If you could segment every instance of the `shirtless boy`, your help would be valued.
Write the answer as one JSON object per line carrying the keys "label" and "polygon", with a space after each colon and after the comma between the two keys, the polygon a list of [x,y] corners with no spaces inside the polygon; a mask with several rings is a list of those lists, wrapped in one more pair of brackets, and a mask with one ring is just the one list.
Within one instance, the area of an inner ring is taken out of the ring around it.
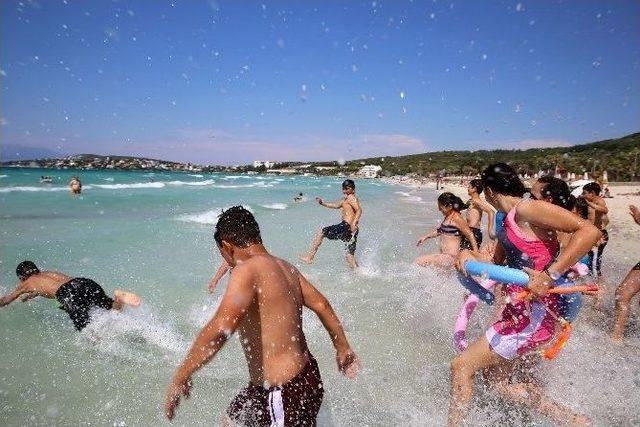
{"label": "shirtless boy", "polygon": [[312,243],[312,247],[307,255],[298,257],[306,263],[311,264],[324,238],[332,240],[342,240],[345,244],[347,252],[346,259],[350,267],[355,268],[359,266],[354,258],[359,230],[358,226],[362,213],[362,209],[358,199],[355,194],[355,184],[353,180],[347,179],[342,184],[342,192],[344,197],[341,201],[334,203],[326,203],[320,197],[315,200],[322,206],[333,209],[341,209],[342,222],[338,224],[325,227],[317,233]]}
{"label": "shirtless boy", "polygon": [[597,247],[597,257],[594,265],[594,258],[596,255],[592,249],[589,253],[589,266],[591,270],[595,267],[597,277],[600,278],[601,272],[602,254],[608,242],[608,233],[604,226],[605,217],[608,212],[607,204],[601,196],[600,198],[601,187],[597,182],[592,182],[585,185],[583,189],[582,197],[586,202],[588,206],[588,218],[602,233],[602,237]]}
{"label": "shirtless boy", "polygon": [[321,405],[324,391],[317,363],[309,351],[302,327],[302,311],[303,305],[315,312],[329,333],[336,351],[336,358],[339,370],[350,378],[354,378],[359,371],[359,361],[350,346],[337,316],[324,296],[309,283],[306,278],[289,263],[270,254],[263,245],[258,224],[252,214],[239,205],[226,211],[219,218],[214,236],[222,256],[232,269],[225,294],[214,316],[198,335],[185,359],[177,369],[166,395],[165,411],[168,418],[172,420],[182,395],[188,398],[192,382],[191,377],[214,357],[238,328],[251,382],[231,402],[225,418],[226,426],[235,421],[240,425],[263,426],[301,425],[316,426],[315,420]]}
{"label": "shirtless boy", "polygon": [[72,278],[62,273],[51,271],[40,271],[32,261],[24,261],[17,266],[16,273],[20,282],[14,291],[0,298],[0,307],[7,305],[19,298],[24,302],[39,296],[51,299],[56,299],[60,304],[60,308],[67,312],[74,324],[75,328],[80,331],[90,323],[90,311],[95,308],[109,310],[114,309],[119,310],[125,305],[139,306],[140,298],[135,294],[115,289],[113,298],[108,297],[100,285],[89,279],[83,278]]}

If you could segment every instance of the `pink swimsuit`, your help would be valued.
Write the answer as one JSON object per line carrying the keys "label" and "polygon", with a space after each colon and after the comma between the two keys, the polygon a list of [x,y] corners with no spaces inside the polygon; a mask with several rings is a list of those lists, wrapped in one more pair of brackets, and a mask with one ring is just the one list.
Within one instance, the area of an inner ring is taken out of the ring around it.
{"label": "pink swimsuit", "polygon": [[[509,297],[500,320],[496,322],[487,330],[485,335],[492,349],[503,358],[510,360],[523,355],[549,341],[554,335],[556,324],[554,316],[558,316],[559,308],[559,296],[551,294],[534,301],[515,300],[514,295],[523,289],[517,286],[509,284],[503,287],[503,292]],[[497,236],[506,253],[507,265],[514,268],[528,267],[541,272],[555,257],[559,249],[559,245],[556,239],[544,241],[526,236],[519,227],[515,219],[516,206],[507,215],[504,222],[504,227]]]}

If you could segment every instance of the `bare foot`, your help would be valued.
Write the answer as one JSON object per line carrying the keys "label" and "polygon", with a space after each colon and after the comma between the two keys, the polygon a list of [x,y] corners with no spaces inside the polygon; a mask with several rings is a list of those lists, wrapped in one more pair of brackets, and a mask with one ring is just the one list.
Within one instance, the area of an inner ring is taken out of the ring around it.
{"label": "bare foot", "polygon": [[114,292],[115,299],[124,304],[136,307],[140,305],[141,301],[140,297],[133,293],[117,289]]}
{"label": "bare foot", "polygon": [[313,259],[311,256],[307,255],[301,255],[300,254],[299,259],[308,264],[312,264],[313,263]]}

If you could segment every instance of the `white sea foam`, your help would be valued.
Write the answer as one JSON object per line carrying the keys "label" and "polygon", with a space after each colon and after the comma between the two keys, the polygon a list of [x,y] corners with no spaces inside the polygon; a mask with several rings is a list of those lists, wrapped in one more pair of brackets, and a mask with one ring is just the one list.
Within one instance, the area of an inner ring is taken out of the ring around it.
{"label": "white sea foam", "polygon": [[272,203],[270,204],[261,204],[260,206],[266,209],[279,210],[283,210],[287,209],[288,205],[284,203]]}
{"label": "white sea foam", "polygon": [[122,311],[112,310],[107,311],[101,310],[94,310],[91,314],[92,322],[81,332],[81,337],[91,340],[98,350],[121,357],[130,359],[136,357],[135,347],[129,343],[141,338],[147,343],[161,350],[179,354],[184,354],[190,343],[169,326],[158,319],[151,307],[144,304],[137,308],[127,308]]}
{"label": "white sea foam", "polygon": [[396,191],[395,194],[399,194],[403,197],[403,201],[417,203],[425,203],[422,197],[409,193],[401,191]]}
{"label": "white sea foam", "polygon": [[0,175],[0,178],[4,178],[8,177],[8,175]]}
{"label": "white sea foam", "polygon": [[140,183],[118,184],[94,184],[95,187],[105,189],[132,189],[155,188],[161,188],[165,187],[165,183],[161,182],[150,182],[146,183]]}
{"label": "white sea foam", "polygon": [[209,180],[199,181],[172,181],[166,182],[166,184],[178,186],[205,186],[210,185],[215,183],[215,181],[211,179],[207,179]]}
{"label": "white sea foam", "polygon": [[65,191],[69,191],[69,187],[45,187],[23,186],[15,186],[13,187],[8,187],[0,188],[0,193],[21,192],[44,192]]}
{"label": "white sea foam", "polygon": [[103,178],[104,181],[113,182],[114,180],[114,178],[113,177],[109,177],[107,178]]}
{"label": "white sea foam", "polygon": [[187,174],[190,176],[199,178],[203,178],[205,176],[201,174]]}
{"label": "white sea foam", "polygon": [[[217,224],[218,218],[222,211],[227,209],[231,206],[223,208],[218,208],[203,212],[194,214],[187,214],[179,216],[175,219],[179,221],[186,222],[201,224],[206,225],[213,225]],[[243,207],[251,212],[253,212],[249,205],[243,205]]]}

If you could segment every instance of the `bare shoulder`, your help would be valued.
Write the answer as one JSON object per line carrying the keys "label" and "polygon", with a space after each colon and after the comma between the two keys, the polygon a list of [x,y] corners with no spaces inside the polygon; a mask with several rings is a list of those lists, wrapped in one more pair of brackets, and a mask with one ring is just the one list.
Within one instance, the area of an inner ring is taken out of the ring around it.
{"label": "bare shoulder", "polygon": [[357,196],[355,194],[351,194],[350,196],[349,194],[345,200],[351,204],[355,204],[355,205],[359,204],[359,200]]}

